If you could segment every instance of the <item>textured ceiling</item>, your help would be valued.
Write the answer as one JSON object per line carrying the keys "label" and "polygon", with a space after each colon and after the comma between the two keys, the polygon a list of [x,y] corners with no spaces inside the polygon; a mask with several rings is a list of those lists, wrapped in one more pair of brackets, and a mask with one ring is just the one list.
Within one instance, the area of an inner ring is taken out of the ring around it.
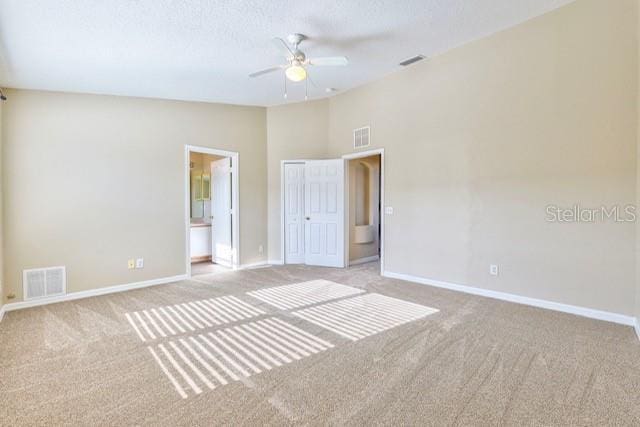
{"label": "textured ceiling", "polygon": [[[321,1],[246,0],[0,0],[0,86],[9,87],[206,101],[265,106],[283,103],[283,75],[278,73],[249,80],[248,73],[281,63],[282,59],[270,43],[271,37],[297,32],[310,36],[301,48],[310,56],[346,55],[350,61],[350,66],[337,68],[312,68],[310,74],[316,86],[310,85],[310,99],[327,96],[325,88],[330,87],[345,90],[379,78],[398,69],[398,62],[416,54],[433,55],[514,25],[568,3],[573,0],[375,0]],[[304,100],[304,84],[290,85],[287,103]]]}

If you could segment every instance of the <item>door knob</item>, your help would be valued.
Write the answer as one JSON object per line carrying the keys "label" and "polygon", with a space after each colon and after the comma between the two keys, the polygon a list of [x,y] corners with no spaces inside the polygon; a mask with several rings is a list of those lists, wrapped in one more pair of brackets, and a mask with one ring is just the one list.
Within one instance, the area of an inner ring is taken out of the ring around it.
{"label": "door knob", "polygon": [[310,220],[310,217],[307,217],[304,219],[309,220]]}

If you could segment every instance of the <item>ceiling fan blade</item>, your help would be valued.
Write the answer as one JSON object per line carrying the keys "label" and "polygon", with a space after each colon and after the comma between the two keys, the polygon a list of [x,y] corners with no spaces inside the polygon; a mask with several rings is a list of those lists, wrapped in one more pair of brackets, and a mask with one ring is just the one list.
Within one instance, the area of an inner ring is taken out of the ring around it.
{"label": "ceiling fan blade", "polygon": [[283,39],[276,37],[272,39],[273,46],[274,45],[286,58],[290,58],[294,56],[295,56],[293,52],[289,46]]}
{"label": "ceiling fan blade", "polygon": [[307,80],[311,83],[313,87],[318,88],[319,88],[319,87],[311,77],[310,73],[307,73]]}
{"label": "ceiling fan blade", "polygon": [[253,78],[276,71],[280,70],[283,67],[281,66],[276,66],[278,67],[273,67],[266,69],[262,70],[249,74],[249,77]]}
{"label": "ceiling fan blade", "polygon": [[348,59],[342,55],[337,57],[328,57],[312,58],[308,60],[310,65],[319,66],[344,66],[348,65]]}

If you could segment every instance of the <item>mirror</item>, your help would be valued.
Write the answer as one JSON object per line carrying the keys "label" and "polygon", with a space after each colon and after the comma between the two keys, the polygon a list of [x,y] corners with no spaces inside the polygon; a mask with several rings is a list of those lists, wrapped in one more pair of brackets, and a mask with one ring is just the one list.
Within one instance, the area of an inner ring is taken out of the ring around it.
{"label": "mirror", "polygon": [[222,157],[202,153],[190,152],[190,186],[191,218],[193,223],[209,223],[211,214],[211,202],[213,187],[211,172],[211,166],[212,162],[220,159]]}
{"label": "mirror", "polygon": [[210,175],[204,174],[203,174],[201,178],[201,200],[203,200],[207,201],[211,199],[211,179]]}
{"label": "mirror", "polygon": [[194,196],[194,200],[197,201],[201,201],[202,199],[202,177],[201,175],[197,175],[193,177],[192,185],[193,185]]}
{"label": "mirror", "polygon": [[191,179],[191,219],[200,219],[204,217],[204,205],[202,201],[202,176],[199,174],[192,174]]}

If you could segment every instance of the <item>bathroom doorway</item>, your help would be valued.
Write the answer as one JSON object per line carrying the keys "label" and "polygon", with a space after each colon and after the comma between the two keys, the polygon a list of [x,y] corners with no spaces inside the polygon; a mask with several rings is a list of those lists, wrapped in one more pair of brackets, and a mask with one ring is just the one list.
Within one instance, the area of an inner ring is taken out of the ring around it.
{"label": "bathroom doorway", "polygon": [[201,147],[186,146],[186,204],[185,208],[186,230],[187,274],[191,276],[212,274],[230,270],[238,266],[238,185],[238,153]]}
{"label": "bathroom doorway", "polygon": [[346,161],[345,170],[345,186],[347,205],[345,210],[346,216],[345,220],[346,230],[345,234],[346,264],[350,266],[380,261],[380,271],[383,272],[384,228],[383,203],[384,199],[384,150],[372,150],[343,156]]}

